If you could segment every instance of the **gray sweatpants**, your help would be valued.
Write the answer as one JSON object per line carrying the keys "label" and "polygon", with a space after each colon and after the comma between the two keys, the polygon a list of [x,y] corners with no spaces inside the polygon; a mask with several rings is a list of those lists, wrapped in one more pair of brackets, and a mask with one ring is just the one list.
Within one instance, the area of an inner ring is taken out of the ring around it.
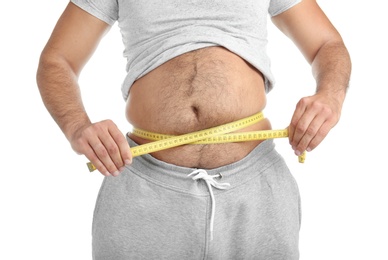
{"label": "gray sweatpants", "polygon": [[[225,260],[230,259],[293,260],[299,258],[298,242],[300,225],[300,199],[297,185],[283,159],[276,151],[272,140],[267,140],[255,148],[251,153],[241,160],[229,165],[205,171],[201,170],[202,178],[195,180],[189,174],[198,169],[175,166],[158,160],[149,155],[134,158],[133,163],[118,177],[105,177],[98,196],[94,214],[92,233],[93,237],[93,259],[98,260],[145,259],[188,259],[216,259]],[[129,140],[131,146],[137,145]]]}

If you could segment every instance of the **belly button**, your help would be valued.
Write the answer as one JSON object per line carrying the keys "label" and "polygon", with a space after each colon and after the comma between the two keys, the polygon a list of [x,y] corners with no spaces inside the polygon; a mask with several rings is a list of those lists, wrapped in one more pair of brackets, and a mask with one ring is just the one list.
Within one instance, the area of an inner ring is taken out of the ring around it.
{"label": "belly button", "polygon": [[199,109],[195,106],[191,106],[192,110],[198,120],[199,114]]}

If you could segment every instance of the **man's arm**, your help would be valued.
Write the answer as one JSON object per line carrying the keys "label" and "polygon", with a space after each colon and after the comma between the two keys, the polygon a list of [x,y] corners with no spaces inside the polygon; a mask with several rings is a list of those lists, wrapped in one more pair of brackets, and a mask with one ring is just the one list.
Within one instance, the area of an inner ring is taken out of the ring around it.
{"label": "man's arm", "polygon": [[275,25],[296,44],[312,67],[313,75],[316,81],[316,94],[312,96],[302,98],[297,105],[289,127],[289,141],[297,155],[306,150],[310,151],[317,147],[339,120],[342,108],[350,78],[351,70],[351,61],[347,50],[340,35],[317,4],[315,0],[304,0],[292,8],[279,15],[271,18]]}
{"label": "man's arm", "polygon": [[41,55],[37,73],[37,82],[44,104],[71,144],[72,148],[79,154],[84,154],[104,176],[117,175],[121,167],[131,162],[131,153],[126,139],[113,122],[108,120],[92,124],[84,108],[77,81],[83,67],[93,53],[103,35],[109,30],[109,25],[89,14],[70,2],[56,25],[50,38]]}

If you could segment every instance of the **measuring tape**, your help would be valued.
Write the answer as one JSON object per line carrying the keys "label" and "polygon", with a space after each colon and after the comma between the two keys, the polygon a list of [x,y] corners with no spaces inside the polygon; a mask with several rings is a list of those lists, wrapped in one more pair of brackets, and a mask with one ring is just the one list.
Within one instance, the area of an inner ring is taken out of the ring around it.
{"label": "measuring tape", "polygon": [[[213,144],[220,143],[241,142],[257,140],[263,140],[277,138],[283,138],[288,137],[288,129],[278,130],[266,130],[236,133],[230,133],[247,127],[258,122],[264,118],[262,112],[260,112],[252,116],[219,126],[199,131],[177,136],[154,133],[135,128],[132,132],[135,135],[142,138],[155,141],[130,148],[133,157],[135,157],[175,147],[187,144]],[[96,167],[89,161],[87,165],[90,172],[96,170]],[[305,159],[305,152],[298,157],[300,163],[304,163]]]}

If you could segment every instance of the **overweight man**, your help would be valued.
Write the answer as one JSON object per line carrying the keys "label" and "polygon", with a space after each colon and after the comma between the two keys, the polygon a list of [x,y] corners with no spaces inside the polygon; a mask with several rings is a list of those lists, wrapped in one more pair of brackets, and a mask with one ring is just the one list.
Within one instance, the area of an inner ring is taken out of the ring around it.
{"label": "overweight man", "polygon": [[[282,157],[276,150],[272,139],[240,142],[188,144],[135,157],[129,149],[154,141],[133,131],[122,133],[110,119],[92,123],[83,105],[78,79],[82,70],[103,37],[116,22],[121,32],[127,73],[121,87],[128,126],[142,131],[168,135],[181,135],[225,125],[240,120],[257,120],[236,132],[258,132],[271,129],[270,119],[261,113],[266,105],[266,96],[274,86],[267,49],[267,22],[272,21],[278,29],[292,40],[310,65],[316,83],[314,96],[301,97],[289,122],[288,135],[290,146],[296,155],[315,150],[339,120],[350,77],[351,64],[348,52],[340,35],[314,0],[248,0],[242,1],[222,0],[150,1],[128,0],[71,0],[58,21],[41,55],[37,75],[37,81],[43,102],[71,145],[74,151],[85,156],[104,177],[95,208],[92,229],[93,260],[144,259],[261,259],[266,260],[299,259],[300,199],[296,182]],[[119,86],[105,86],[114,91],[121,91]]]}

